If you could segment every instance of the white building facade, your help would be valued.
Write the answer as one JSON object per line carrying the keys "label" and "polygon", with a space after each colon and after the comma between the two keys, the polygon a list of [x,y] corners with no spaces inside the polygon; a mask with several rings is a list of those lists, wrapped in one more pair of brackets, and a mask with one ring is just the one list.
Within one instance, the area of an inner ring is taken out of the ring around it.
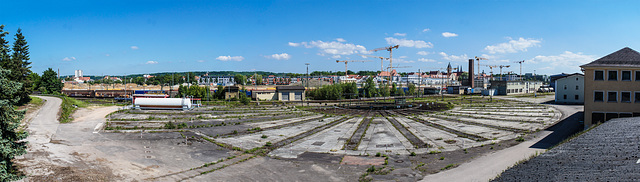
{"label": "white building facade", "polygon": [[584,75],[577,73],[573,74],[567,75],[556,80],[555,81],[556,88],[555,91],[555,103],[572,104],[584,104]]}

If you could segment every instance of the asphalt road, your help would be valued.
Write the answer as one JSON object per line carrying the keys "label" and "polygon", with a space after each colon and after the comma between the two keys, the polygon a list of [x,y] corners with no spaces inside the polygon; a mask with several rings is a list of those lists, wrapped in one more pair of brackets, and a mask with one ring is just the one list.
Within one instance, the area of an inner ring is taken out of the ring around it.
{"label": "asphalt road", "polygon": [[[495,177],[516,163],[521,160],[526,159],[535,154],[545,152],[547,148],[554,146],[558,143],[582,129],[578,122],[582,120],[582,112],[584,107],[580,105],[563,105],[547,104],[561,111],[563,115],[561,121],[545,130],[532,134],[535,138],[528,140],[517,145],[509,148],[485,155],[463,164],[456,168],[438,173],[426,176],[420,181],[446,181],[451,182],[488,181]],[[548,96],[540,98],[519,98],[513,100],[518,100],[542,103],[548,102],[550,98]]]}
{"label": "asphalt road", "polygon": [[37,96],[47,101],[45,103],[34,117],[28,128],[29,132],[29,136],[27,139],[30,145],[44,145],[49,143],[51,139],[58,129],[59,123],[57,120],[57,114],[60,109],[61,102],[63,101],[59,98],[53,97]]}

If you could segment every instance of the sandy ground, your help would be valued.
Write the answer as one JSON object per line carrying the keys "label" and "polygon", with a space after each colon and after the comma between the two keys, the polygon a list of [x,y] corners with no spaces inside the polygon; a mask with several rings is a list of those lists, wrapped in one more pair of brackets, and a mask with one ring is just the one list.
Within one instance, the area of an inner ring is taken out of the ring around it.
{"label": "sandy ground", "polygon": [[[128,181],[134,172],[125,165],[120,165],[121,161],[105,159],[103,155],[82,143],[75,143],[73,139],[85,139],[94,134],[94,129],[97,123],[105,121],[104,116],[116,110],[118,107],[84,108],[80,109],[74,116],[76,119],[73,123],[61,124],[57,121],[57,116],[61,102],[60,98],[50,97],[44,97],[38,96],[46,101],[42,108],[28,119],[31,121],[27,129],[30,135],[26,140],[28,144],[27,154],[16,158],[16,162],[27,176],[23,181],[102,181],[121,180]],[[61,128],[70,126],[79,129],[75,131],[65,131],[65,133],[60,133]],[[119,168],[113,168],[114,164],[118,164]],[[119,169],[117,172],[111,169]]]}

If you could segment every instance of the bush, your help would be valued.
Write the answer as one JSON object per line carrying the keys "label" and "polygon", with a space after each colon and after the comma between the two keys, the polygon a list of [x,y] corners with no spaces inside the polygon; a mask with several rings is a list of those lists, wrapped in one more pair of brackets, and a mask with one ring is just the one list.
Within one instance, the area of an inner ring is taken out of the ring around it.
{"label": "bush", "polygon": [[410,156],[416,156],[416,153],[414,152],[412,152],[411,151]]}
{"label": "bush", "polygon": [[60,123],[67,123],[72,121],[71,115],[76,111],[78,107],[86,107],[88,103],[81,101],[77,100],[73,98],[70,98],[65,96],[61,96],[62,102],[61,107],[62,111],[59,119]]}
{"label": "bush", "polygon": [[164,128],[169,129],[175,129],[176,127],[176,126],[173,122],[169,121],[168,123],[165,123]]}

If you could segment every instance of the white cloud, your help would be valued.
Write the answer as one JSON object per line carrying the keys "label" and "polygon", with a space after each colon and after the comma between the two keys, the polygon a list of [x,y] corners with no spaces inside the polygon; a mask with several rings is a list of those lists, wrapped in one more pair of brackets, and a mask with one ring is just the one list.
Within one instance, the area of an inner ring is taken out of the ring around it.
{"label": "white cloud", "polygon": [[427,32],[431,30],[428,28],[426,28],[421,31],[423,32]]}
{"label": "white cloud", "polygon": [[424,51],[420,51],[416,53],[419,55],[421,55],[425,56],[431,53]]}
{"label": "white cloud", "polygon": [[220,56],[216,58],[217,60],[224,61],[240,61],[244,60],[244,57],[240,56]]}
{"label": "white cloud", "polygon": [[341,58],[341,55],[334,55],[330,58],[337,59]]}
{"label": "white cloud", "polygon": [[266,58],[280,60],[287,60],[291,58],[291,56],[290,55],[286,53],[281,53],[283,54],[274,54],[269,56],[265,56]]}
{"label": "white cloud", "polygon": [[109,57],[111,55],[109,54],[105,54],[105,56]]}
{"label": "white cloud", "polygon": [[490,46],[485,46],[485,50],[492,54],[501,53],[515,53],[519,51],[526,52],[528,47],[539,47],[541,42],[542,41],[538,40],[529,38],[526,39],[521,37],[517,40],[513,40],[510,37],[508,42]]}
{"label": "white cloud", "polygon": [[198,60],[196,61],[201,63],[205,62],[205,60]]}
{"label": "white cloud", "polygon": [[407,58],[407,56],[400,56],[397,58],[403,59]]}
{"label": "white cloud", "polygon": [[156,61],[148,61],[144,64],[158,64],[158,62]]}
{"label": "white cloud", "polygon": [[73,61],[77,59],[74,57],[66,57],[61,60],[63,61]]}
{"label": "white cloud", "polygon": [[421,40],[409,40],[402,38],[404,39],[397,39],[392,37],[388,37],[384,39],[386,40],[388,44],[393,45],[399,45],[402,47],[406,47],[425,48],[432,48],[433,46],[434,45],[430,42],[426,42]]}
{"label": "white cloud", "polygon": [[532,59],[526,60],[523,64],[523,68],[525,67],[524,64],[539,64],[538,73],[546,74],[569,73],[573,73],[575,72],[580,73],[580,68],[579,66],[590,62],[598,58],[594,55],[586,55],[580,52],[576,53],[568,51],[564,51],[564,52],[558,55],[554,55],[548,56],[540,55],[536,56]]}
{"label": "white cloud", "polygon": [[300,46],[300,43],[297,43],[289,42],[288,45],[293,47],[297,47]]}
{"label": "white cloud", "polygon": [[590,62],[596,59],[596,56],[592,55],[585,55],[581,52],[575,53],[568,51],[566,51],[559,55],[546,56],[540,55],[536,56],[532,59],[526,60],[525,63],[528,62],[535,64],[538,63],[542,63],[549,64],[554,67],[572,67],[579,68],[579,66]]}
{"label": "white cloud", "polygon": [[453,55],[449,55],[443,52],[438,53],[441,55],[443,59],[451,61],[466,61],[470,58],[466,55],[468,54],[464,54],[459,56]]}
{"label": "white cloud", "polygon": [[[396,58],[398,59],[393,59],[394,63],[415,63],[415,61],[411,60],[407,60]],[[399,65],[394,65],[394,67],[396,67]]]}
{"label": "white cloud", "polygon": [[423,62],[436,62],[436,60],[425,58],[419,58],[418,61]]}
{"label": "white cloud", "polygon": [[370,54],[363,45],[357,45],[349,43],[344,43],[336,41],[326,42],[318,40],[318,41],[305,42],[297,43],[289,43],[289,45],[295,47],[303,45],[306,48],[316,48],[320,49],[319,55],[324,56],[328,54],[331,55],[341,55],[364,54]]}
{"label": "white cloud", "polygon": [[394,36],[404,36],[402,37],[406,36],[406,33],[394,33]]}
{"label": "white cloud", "polygon": [[346,42],[346,40],[342,38],[337,38],[336,41],[341,42]]}
{"label": "white cloud", "polygon": [[493,60],[497,58],[498,58],[498,56],[492,55],[483,54],[479,57],[485,58],[489,60]]}
{"label": "white cloud", "polygon": [[131,46],[130,49],[134,50],[138,50],[140,48],[137,46]]}
{"label": "white cloud", "polygon": [[459,35],[454,33],[449,32],[445,32],[441,34],[443,35],[442,36],[449,38],[450,37],[456,37]]}

